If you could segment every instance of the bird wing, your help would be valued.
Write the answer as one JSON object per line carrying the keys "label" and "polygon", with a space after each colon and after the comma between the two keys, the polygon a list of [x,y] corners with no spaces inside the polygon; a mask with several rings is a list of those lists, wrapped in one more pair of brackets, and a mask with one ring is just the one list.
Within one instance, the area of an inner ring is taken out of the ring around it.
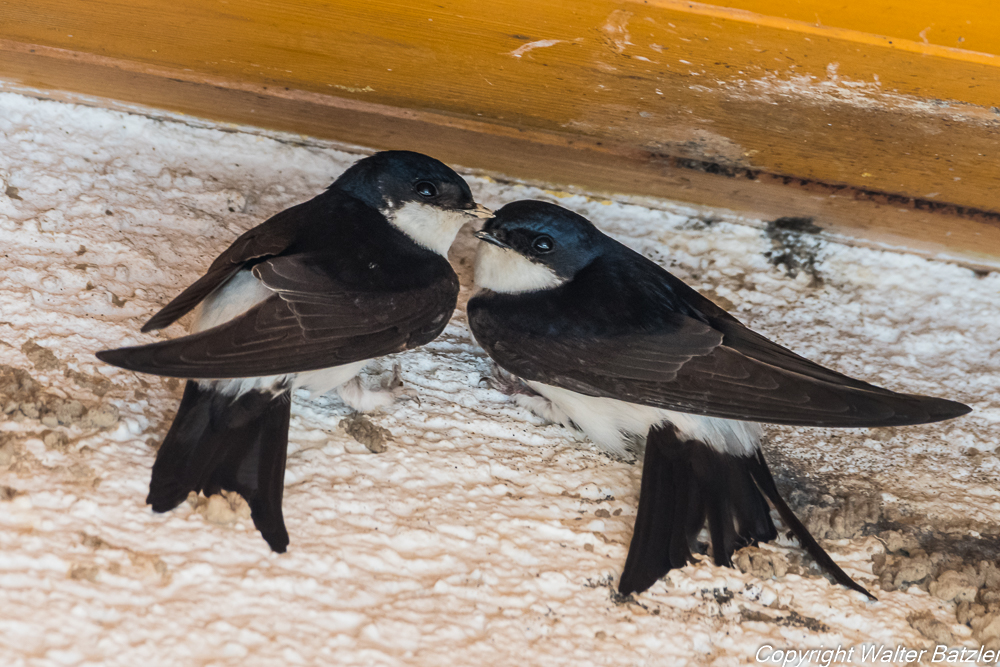
{"label": "bird wing", "polygon": [[306,217],[308,209],[314,204],[310,201],[282,211],[263,223],[249,230],[238,238],[222,253],[215,260],[204,275],[187,288],[150,319],[140,330],[145,333],[168,326],[192,310],[212,292],[223,284],[249,261],[279,254],[287,248],[293,238],[294,222]]}
{"label": "bird wing", "polygon": [[347,284],[323,268],[321,258],[299,255],[272,257],[255,265],[252,271],[275,295],[228,322],[189,336],[141,346],[102,351],[97,356],[108,363],[136,371],[183,378],[229,378],[264,376],[309,371],[360,361],[411,348],[430,342],[444,329],[455,307],[459,285],[450,267],[422,285],[399,289],[363,290]]}
{"label": "bird wing", "polygon": [[[960,403],[934,398],[896,393],[848,377],[807,360],[749,330],[733,318],[704,318],[708,321],[676,311],[657,313],[656,326],[635,331],[621,326],[609,331],[581,327],[579,318],[547,317],[545,329],[523,323],[538,319],[539,303],[532,303],[531,312],[518,310],[513,299],[506,298],[504,308],[490,308],[488,299],[470,302],[470,324],[479,342],[502,368],[524,379],[560,387],[586,395],[611,398],[686,413],[739,420],[798,425],[854,427],[899,425],[933,422],[965,414],[971,410]],[[547,313],[559,313],[560,305],[553,303]]]}

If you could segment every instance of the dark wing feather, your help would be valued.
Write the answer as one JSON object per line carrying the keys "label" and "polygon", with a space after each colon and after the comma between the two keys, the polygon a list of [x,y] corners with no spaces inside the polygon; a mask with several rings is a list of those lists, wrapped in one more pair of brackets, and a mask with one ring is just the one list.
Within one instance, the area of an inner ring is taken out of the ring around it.
{"label": "dark wing feather", "polygon": [[518,332],[500,336],[487,350],[502,367],[526,379],[536,380],[588,394],[602,395],[601,387],[610,390],[614,388],[631,395],[640,383],[660,384],[673,381],[681,370],[695,358],[706,356],[722,344],[723,335],[706,324],[677,314],[679,325],[667,334],[624,334],[606,338],[579,338],[561,335],[538,337]]}
{"label": "dark wing feather", "polygon": [[248,262],[262,258],[279,254],[287,248],[294,238],[293,232],[297,221],[306,219],[315,199],[280,212],[265,222],[251,229],[239,237],[221,254],[215,259],[205,274],[176,297],[148,321],[141,329],[144,334],[168,326],[192,310],[213,291],[223,284]]}
{"label": "dark wing feather", "polygon": [[531,295],[480,295],[469,302],[469,323],[478,341],[502,368],[525,379],[561,387],[587,395],[612,398],[675,411],[730,419],[799,425],[855,427],[929,423],[965,414],[971,410],[962,404],[941,399],[896,393],[846,376],[809,361],[755,333],[721,311],[661,269],[615,273],[605,264],[557,289]]}
{"label": "dark wing feather", "polygon": [[572,390],[586,395],[607,397],[675,411],[740,420],[799,425],[860,427],[928,423],[969,413],[965,405],[942,399],[896,393],[857,381],[844,382],[796,372],[754,358],[721,344],[697,357],[673,352],[674,338],[626,335],[603,340],[555,339],[518,336],[499,340],[486,349],[502,368],[523,378]]}
{"label": "dark wing feather", "polygon": [[816,380],[859,389],[885,391],[868,383],[861,381],[820,365],[802,357],[746,327],[736,320],[720,320],[713,318],[709,320],[715,328],[724,333],[724,345],[756,361],[802,375]]}
{"label": "dark wing feather", "polygon": [[193,335],[148,345],[99,352],[101,360],[131,370],[175,377],[192,378],[228,378],[262,376],[309,371],[360,361],[416,347],[432,340],[444,329],[455,307],[459,287],[457,278],[444,261],[439,277],[422,286],[395,290],[360,291],[346,286],[313,263],[303,264],[298,256],[271,258],[255,266],[253,272],[277,294],[229,322]]}

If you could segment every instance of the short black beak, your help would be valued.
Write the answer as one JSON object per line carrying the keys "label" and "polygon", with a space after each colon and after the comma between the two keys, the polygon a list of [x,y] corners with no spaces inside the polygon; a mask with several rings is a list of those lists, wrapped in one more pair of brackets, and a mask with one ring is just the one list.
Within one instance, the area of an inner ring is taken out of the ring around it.
{"label": "short black beak", "polygon": [[491,210],[480,204],[476,204],[473,208],[466,210],[466,213],[471,216],[478,219],[486,219],[492,217],[493,213]]}
{"label": "short black beak", "polygon": [[511,249],[511,247],[494,236],[485,230],[474,232],[474,236],[483,241],[504,249]]}

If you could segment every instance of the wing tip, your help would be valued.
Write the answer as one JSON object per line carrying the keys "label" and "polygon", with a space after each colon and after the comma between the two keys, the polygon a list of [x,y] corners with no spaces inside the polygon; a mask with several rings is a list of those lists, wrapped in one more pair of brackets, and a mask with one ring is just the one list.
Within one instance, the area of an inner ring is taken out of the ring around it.
{"label": "wing tip", "polygon": [[939,416],[939,420],[949,419],[963,416],[972,412],[973,408],[963,403],[946,399],[936,399],[937,410],[932,415]]}
{"label": "wing tip", "polygon": [[162,374],[150,361],[149,354],[144,354],[146,346],[137,346],[135,347],[124,347],[99,351],[95,353],[96,358],[103,362],[129,371],[156,374]]}
{"label": "wing tip", "polygon": [[115,366],[128,369],[128,367],[125,363],[125,357],[122,353],[128,350],[130,348],[117,348],[115,349],[101,350],[95,353],[95,357],[102,362]]}
{"label": "wing tip", "polygon": [[969,414],[973,411],[972,407],[959,402],[941,398],[918,396],[919,402],[916,410],[903,412],[899,415],[900,419],[895,425],[914,425],[934,423],[948,420]]}

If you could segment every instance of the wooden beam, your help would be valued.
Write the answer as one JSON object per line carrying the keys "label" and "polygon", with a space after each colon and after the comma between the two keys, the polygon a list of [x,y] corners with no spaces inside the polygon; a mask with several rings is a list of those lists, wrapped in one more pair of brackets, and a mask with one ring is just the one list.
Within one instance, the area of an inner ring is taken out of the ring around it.
{"label": "wooden beam", "polygon": [[[553,2],[448,0],[406,3],[349,0],[323,5],[308,1],[111,1],[32,0],[5,5],[0,34],[0,77],[19,90],[65,91],[141,104],[181,113],[380,148],[409,146],[473,168],[594,190],[666,197],[763,216],[809,215],[821,225],[849,234],[992,265],[1000,256],[1000,206],[996,201],[1000,116],[991,105],[1000,102],[995,12],[979,12],[968,34],[978,51],[939,41],[864,31],[893,26],[882,11],[873,29],[847,10],[828,14],[841,25],[804,21],[820,0],[803,1],[781,15],[774,0],[746,0],[729,7],[683,2]],[[969,8],[960,4],[934,10],[950,31]],[[918,0],[899,30],[911,32],[933,4]]]}

